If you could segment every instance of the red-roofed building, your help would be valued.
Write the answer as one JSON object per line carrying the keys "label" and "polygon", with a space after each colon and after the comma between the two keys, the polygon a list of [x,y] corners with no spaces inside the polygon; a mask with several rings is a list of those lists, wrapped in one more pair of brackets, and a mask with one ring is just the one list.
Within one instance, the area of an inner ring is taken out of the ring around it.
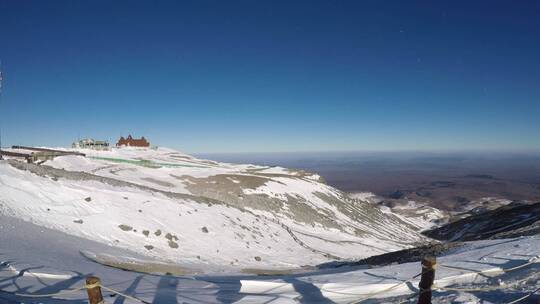
{"label": "red-roofed building", "polygon": [[121,147],[125,146],[130,147],[149,147],[150,143],[146,140],[144,136],[139,139],[135,139],[130,135],[129,134],[127,138],[121,137],[118,141],[116,145],[117,147]]}

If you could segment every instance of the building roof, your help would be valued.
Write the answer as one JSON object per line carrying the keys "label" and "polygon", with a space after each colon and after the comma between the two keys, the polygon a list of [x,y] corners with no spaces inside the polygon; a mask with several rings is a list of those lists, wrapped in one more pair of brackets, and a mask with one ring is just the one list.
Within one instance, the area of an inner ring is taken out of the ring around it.
{"label": "building roof", "polygon": [[143,136],[139,139],[134,138],[130,135],[129,134],[127,138],[122,137],[121,136],[116,145],[119,146],[124,146],[143,147],[149,147],[150,143],[146,140],[144,136]]}

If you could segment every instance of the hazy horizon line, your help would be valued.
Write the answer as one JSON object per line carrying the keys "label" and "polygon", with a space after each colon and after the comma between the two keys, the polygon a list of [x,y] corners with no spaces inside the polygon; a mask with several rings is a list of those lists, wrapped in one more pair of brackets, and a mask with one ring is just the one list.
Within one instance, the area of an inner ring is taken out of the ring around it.
{"label": "hazy horizon line", "polygon": [[469,149],[361,149],[339,150],[306,150],[274,151],[231,151],[209,152],[192,151],[185,153],[197,155],[232,155],[239,154],[237,155],[246,154],[290,154],[317,153],[326,154],[341,153],[345,154],[364,153],[408,153],[412,154],[416,153],[435,154],[452,154],[467,153],[471,154],[482,153],[507,154],[540,154],[540,149],[497,149],[475,148],[471,148]]}
{"label": "hazy horizon line", "polygon": [[[292,154],[371,154],[375,153],[388,154],[398,153],[409,154],[476,154],[480,153],[499,154],[517,154],[540,155],[540,148],[469,148],[465,149],[461,148],[457,148],[451,149],[447,148],[419,149],[409,149],[405,148],[393,149],[351,149],[319,150],[292,150],[254,151],[193,151],[185,150],[180,147],[175,147],[175,145],[154,145],[158,147],[173,149],[187,154],[198,155],[269,155]],[[51,145],[26,145],[29,146],[41,147],[60,148],[71,148],[70,145],[63,146]],[[0,147],[0,149],[10,148],[14,145]]]}

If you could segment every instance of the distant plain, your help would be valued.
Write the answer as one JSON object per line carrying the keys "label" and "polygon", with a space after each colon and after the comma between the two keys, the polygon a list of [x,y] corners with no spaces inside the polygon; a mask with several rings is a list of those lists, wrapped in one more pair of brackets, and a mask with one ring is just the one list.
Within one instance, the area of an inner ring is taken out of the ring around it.
{"label": "distant plain", "polygon": [[451,210],[475,200],[491,197],[521,201],[540,201],[540,153],[510,152],[342,152],[303,153],[247,153],[225,154],[200,154],[196,156],[221,161],[239,163],[248,163],[296,168],[318,173],[331,185],[346,192],[372,192],[385,198],[398,199],[409,199],[428,204],[441,209]]}

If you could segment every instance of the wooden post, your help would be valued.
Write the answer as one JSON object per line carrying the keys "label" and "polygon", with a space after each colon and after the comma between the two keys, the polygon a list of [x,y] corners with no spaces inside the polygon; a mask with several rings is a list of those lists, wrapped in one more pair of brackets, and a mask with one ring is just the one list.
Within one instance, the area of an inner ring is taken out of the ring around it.
{"label": "wooden post", "polygon": [[422,271],[421,278],[419,285],[420,290],[418,300],[418,304],[431,304],[432,292],[431,288],[433,284],[435,276],[436,257],[432,256],[428,256],[423,259],[421,263],[422,267]]}
{"label": "wooden post", "polygon": [[[95,286],[97,287],[87,288],[87,292],[89,301],[89,304],[104,304],[100,286]],[[86,284],[89,285],[100,284],[100,279],[96,277],[91,276],[86,279]]]}

